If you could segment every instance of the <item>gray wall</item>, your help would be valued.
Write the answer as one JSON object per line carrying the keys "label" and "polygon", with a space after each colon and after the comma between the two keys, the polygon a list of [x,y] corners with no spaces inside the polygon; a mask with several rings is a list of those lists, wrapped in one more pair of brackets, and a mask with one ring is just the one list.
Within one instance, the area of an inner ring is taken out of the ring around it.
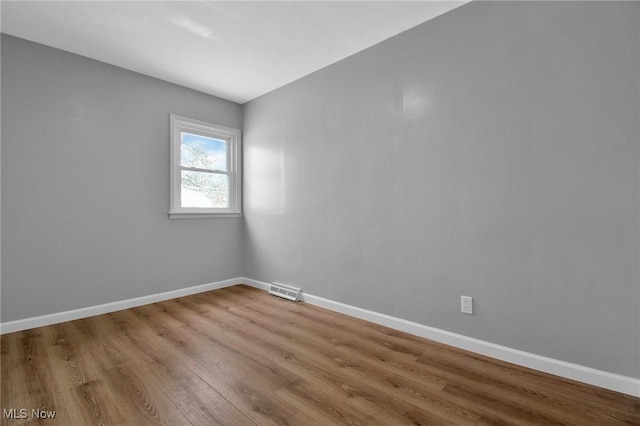
{"label": "gray wall", "polygon": [[[640,134],[638,120],[640,113],[640,3],[572,3],[473,2],[244,105],[245,165],[245,276],[265,281],[276,280],[300,286],[309,293],[530,352],[633,377],[640,377],[640,229]],[[476,316],[460,314],[461,294],[475,297]]]}
{"label": "gray wall", "polygon": [[169,220],[167,215],[169,204],[169,112],[234,127],[241,127],[243,113],[239,105],[92,60],[2,34],[2,322],[116,301],[241,276],[241,219],[194,220]]}

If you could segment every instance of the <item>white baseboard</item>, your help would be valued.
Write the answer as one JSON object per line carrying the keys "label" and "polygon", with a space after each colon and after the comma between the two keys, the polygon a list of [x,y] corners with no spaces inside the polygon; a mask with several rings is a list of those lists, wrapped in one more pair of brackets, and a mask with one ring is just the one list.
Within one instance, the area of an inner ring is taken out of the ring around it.
{"label": "white baseboard", "polygon": [[[640,397],[640,379],[624,376],[542,356],[484,341],[383,314],[312,295],[303,292],[301,299],[305,302],[394,329],[483,355],[551,374],[638,397]],[[242,283],[267,291],[271,284],[247,278],[241,278]]]}
{"label": "white baseboard", "polygon": [[80,319],[153,303],[231,286],[242,283],[242,278],[234,278],[226,280],[189,287],[151,295],[94,306],[18,320],[0,323],[0,334],[8,333]]}
{"label": "white baseboard", "polygon": [[[638,397],[640,397],[640,379],[624,376],[542,356],[495,344],[398,318],[302,292],[302,300],[308,303],[408,333],[518,365]],[[243,283],[252,287],[267,291],[271,287],[268,283],[244,277],[231,279],[105,304],[14,321],[0,323],[0,334],[9,333],[98,315],[180,297],[227,287]]]}
{"label": "white baseboard", "polygon": [[252,287],[267,291],[268,291],[271,285],[271,284],[264,282],[244,277],[240,277],[243,283]]}

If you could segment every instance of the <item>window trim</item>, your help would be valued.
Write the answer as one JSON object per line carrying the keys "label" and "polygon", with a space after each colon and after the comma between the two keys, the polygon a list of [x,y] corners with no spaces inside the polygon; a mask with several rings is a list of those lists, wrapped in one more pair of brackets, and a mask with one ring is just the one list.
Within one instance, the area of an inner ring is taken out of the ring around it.
{"label": "window trim", "polygon": [[[170,114],[170,203],[168,216],[171,219],[208,218],[242,217],[241,202],[241,191],[242,187],[241,176],[241,130],[173,114]],[[204,136],[227,140],[228,144],[227,154],[228,158],[229,196],[229,208],[213,208],[181,207],[181,173],[183,169],[181,165],[181,132],[188,132]]]}

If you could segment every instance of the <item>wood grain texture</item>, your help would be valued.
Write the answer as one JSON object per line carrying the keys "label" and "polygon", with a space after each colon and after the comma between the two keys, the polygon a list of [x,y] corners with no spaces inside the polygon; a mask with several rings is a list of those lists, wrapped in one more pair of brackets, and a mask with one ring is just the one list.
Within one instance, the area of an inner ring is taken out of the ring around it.
{"label": "wood grain texture", "polygon": [[[73,425],[471,425],[640,425],[640,399],[560,378],[471,353],[306,304],[286,301],[246,286],[236,286],[85,319],[3,335],[1,343],[2,372],[1,399],[2,410],[27,408],[29,416],[23,419],[2,419],[2,425],[60,424]],[[56,418],[43,420],[30,416],[32,409],[56,410]]]}

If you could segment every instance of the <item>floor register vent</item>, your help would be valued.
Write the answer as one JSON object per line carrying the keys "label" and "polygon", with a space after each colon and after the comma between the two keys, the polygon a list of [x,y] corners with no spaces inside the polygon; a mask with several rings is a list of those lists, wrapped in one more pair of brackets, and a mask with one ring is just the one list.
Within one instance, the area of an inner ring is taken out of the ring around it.
{"label": "floor register vent", "polygon": [[298,301],[301,289],[297,288],[287,285],[275,282],[273,282],[269,290],[270,294],[294,301]]}

